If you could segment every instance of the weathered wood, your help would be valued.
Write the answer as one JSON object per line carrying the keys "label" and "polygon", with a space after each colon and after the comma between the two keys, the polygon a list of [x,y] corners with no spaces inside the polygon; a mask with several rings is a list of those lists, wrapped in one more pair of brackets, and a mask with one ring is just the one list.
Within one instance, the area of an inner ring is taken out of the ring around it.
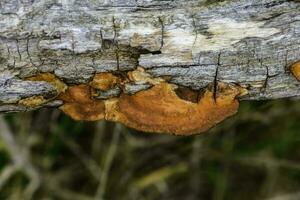
{"label": "weathered wood", "polygon": [[[47,82],[26,81],[26,78],[42,73],[51,73],[68,85],[79,84],[85,84],[91,80],[96,73],[107,72],[122,73],[134,70],[139,66],[143,68],[154,77],[168,77],[168,82],[198,90],[216,81],[234,83],[248,89],[249,94],[241,99],[256,100],[300,96],[300,84],[290,73],[289,66],[300,59],[300,2],[295,0],[155,0],[54,0],[0,0],[0,112],[23,111],[32,107],[27,108],[18,104],[19,100],[36,96],[41,96],[48,100],[58,94],[56,88]],[[151,85],[147,83],[131,83],[125,85],[122,91],[129,94],[148,89]],[[100,94],[101,99],[119,95],[120,88]],[[54,103],[48,102],[44,104],[57,106],[61,103],[53,98]]]}

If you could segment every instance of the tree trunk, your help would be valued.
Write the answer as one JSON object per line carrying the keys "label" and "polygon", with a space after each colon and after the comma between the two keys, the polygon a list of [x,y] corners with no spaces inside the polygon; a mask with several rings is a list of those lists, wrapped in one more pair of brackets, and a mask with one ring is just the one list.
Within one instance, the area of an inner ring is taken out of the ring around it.
{"label": "tree trunk", "polygon": [[[1,0],[0,8],[0,112],[23,111],[45,106],[59,106],[63,102],[56,98],[59,92],[53,84],[42,79],[31,79],[39,74],[51,74],[68,86],[89,83],[96,74],[108,72],[122,76],[139,68],[152,79],[161,78],[175,85],[193,90],[200,90],[215,82],[233,83],[247,89],[249,93],[240,99],[245,100],[273,99],[300,95],[300,84],[290,72],[289,67],[300,59],[300,1],[294,0],[129,0]],[[153,85],[149,82],[130,81],[121,88],[113,88],[101,94],[101,100],[116,97],[122,93],[133,94],[142,90],[147,90]],[[49,100],[41,103],[19,103],[26,99],[36,100],[35,97],[42,97]]]}

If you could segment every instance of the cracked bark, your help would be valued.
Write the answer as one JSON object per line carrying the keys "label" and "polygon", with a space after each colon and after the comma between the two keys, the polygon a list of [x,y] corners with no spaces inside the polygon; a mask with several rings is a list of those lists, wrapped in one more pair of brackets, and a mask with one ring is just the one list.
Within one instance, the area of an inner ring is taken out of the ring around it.
{"label": "cracked bark", "polygon": [[[140,0],[104,1],[100,0],[86,1],[77,0],[71,1],[47,0],[25,1],[11,1],[5,0],[0,2],[0,112],[26,111],[45,106],[60,106],[62,102],[52,97],[58,96],[55,87],[47,82],[39,81],[30,81],[26,78],[42,73],[51,73],[68,85],[85,84],[92,80],[95,74],[105,72],[120,74],[135,70],[139,66],[154,77],[168,77],[168,82],[197,91],[212,83],[216,86],[217,82],[234,83],[248,89],[249,94],[243,97],[242,100],[256,100],[292,97],[300,95],[300,84],[290,72],[290,66],[300,60],[300,2],[295,0],[227,0],[223,1],[191,0],[186,1],[180,0],[164,1],[150,0]],[[46,99],[52,99],[45,104],[34,107],[26,107],[17,103],[22,99],[28,98],[41,95]],[[152,86],[147,83],[131,83],[124,86],[123,91],[129,94],[148,89]],[[119,87],[102,93],[101,99],[119,94]]]}

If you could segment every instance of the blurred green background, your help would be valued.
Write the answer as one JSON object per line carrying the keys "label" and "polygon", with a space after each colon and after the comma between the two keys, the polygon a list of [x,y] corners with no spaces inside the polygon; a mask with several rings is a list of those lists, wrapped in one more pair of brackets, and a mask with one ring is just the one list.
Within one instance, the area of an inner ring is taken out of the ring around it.
{"label": "blurred green background", "polygon": [[120,200],[183,200],[203,199],[208,200],[253,200],[268,199],[277,200],[300,199],[300,101],[295,99],[286,100],[242,102],[238,114],[215,127],[205,134],[186,137],[171,136],[157,134],[141,133],[118,124],[107,122],[75,122],[57,110],[43,109],[33,112],[2,115],[0,122],[0,199],[8,199],[17,200],[21,199],[68,200],[91,200],[95,199]]}

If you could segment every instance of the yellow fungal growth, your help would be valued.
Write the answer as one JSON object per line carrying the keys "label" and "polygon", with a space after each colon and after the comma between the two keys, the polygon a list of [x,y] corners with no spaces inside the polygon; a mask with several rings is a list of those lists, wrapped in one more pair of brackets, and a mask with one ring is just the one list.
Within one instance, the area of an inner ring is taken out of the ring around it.
{"label": "yellow fungal growth", "polygon": [[300,81],[300,61],[299,61],[295,63],[291,66],[291,71],[292,73],[297,79],[298,80]]}
{"label": "yellow fungal growth", "polygon": [[111,73],[99,73],[95,75],[93,79],[90,83],[89,85],[94,88],[97,89],[104,90],[104,91],[112,88],[117,84],[119,83],[119,78]]}
{"label": "yellow fungal growth", "polygon": [[64,103],[59,109],[72,118],[76,120],[94,121],[104,119],[105,113],[105,106],[103,101],[91,99],[91,90],[90,86],[86,85],[77,85],[75,86],[70,86],[66,91],[66,92],[61,94],[61,95],[57,98],[64,101]]}
{"label": "yellow fungal growth", "polygon": [[65,91],[67,87],[62,81],[55,77],[56,76],[50,73],[42,73],[28,78],[26,78],[26,80],[31,81],[43,81],[48,83],[55,87],[57,93],[56,97],[51,97],[53,98],[48,99],[42,96],[34,96],[19,100],[17,104],[22,105],[28,107],[37,107],[50,101],[51,100],[55,99],[61,92]]}
{"label": "yellow fungal growth", "polygon": [[39,106],[47,102],[46,98],[45,100],[43,96],[33,96],[31,97],[27,97],[29,98],[22,99],[18,101],[18,104],[21,105],[28,107],[34,107]]}
{"label": "yellow fungal growth", "polygon": [[159,83],[164,81],[163,79],[159,78],[153,78],[150,74],[146,73],[144,69],[140,67],[139,66],[136,70],[128,72],[128,76],[130,81],[144,83],[149,83],[154,85],[159,84]]}
{"label": "yellow fungal growth", "polygon": [[42,73],[31,77],[27,78],[27,80],[34,81],[43,81],[47,82],[55,87],[58,93],[58,94],[66,90],[67,87],[66,84],[59,79],[54,75],[50,73]]}
{"label": "yellow fungal growth", "polygon": [[239,101],[235,98],[245,92],[245,89],[231,84],[219,83],[216,96],[210,89],[206,89],[200,100],[196,103],[179,98],[174,91],[175,87],[173,85],[166,83],[161,83],[148,90],[142,91],[132,96],[122,94],[118,100],[111,100],[109,103],[109,107],[106,108],[106,119],[120,122],[128,126],[142,131],[149,132],[167,133],[179,135],[191,135],[206,131],[218,123],[237,112],[239,105]]}

